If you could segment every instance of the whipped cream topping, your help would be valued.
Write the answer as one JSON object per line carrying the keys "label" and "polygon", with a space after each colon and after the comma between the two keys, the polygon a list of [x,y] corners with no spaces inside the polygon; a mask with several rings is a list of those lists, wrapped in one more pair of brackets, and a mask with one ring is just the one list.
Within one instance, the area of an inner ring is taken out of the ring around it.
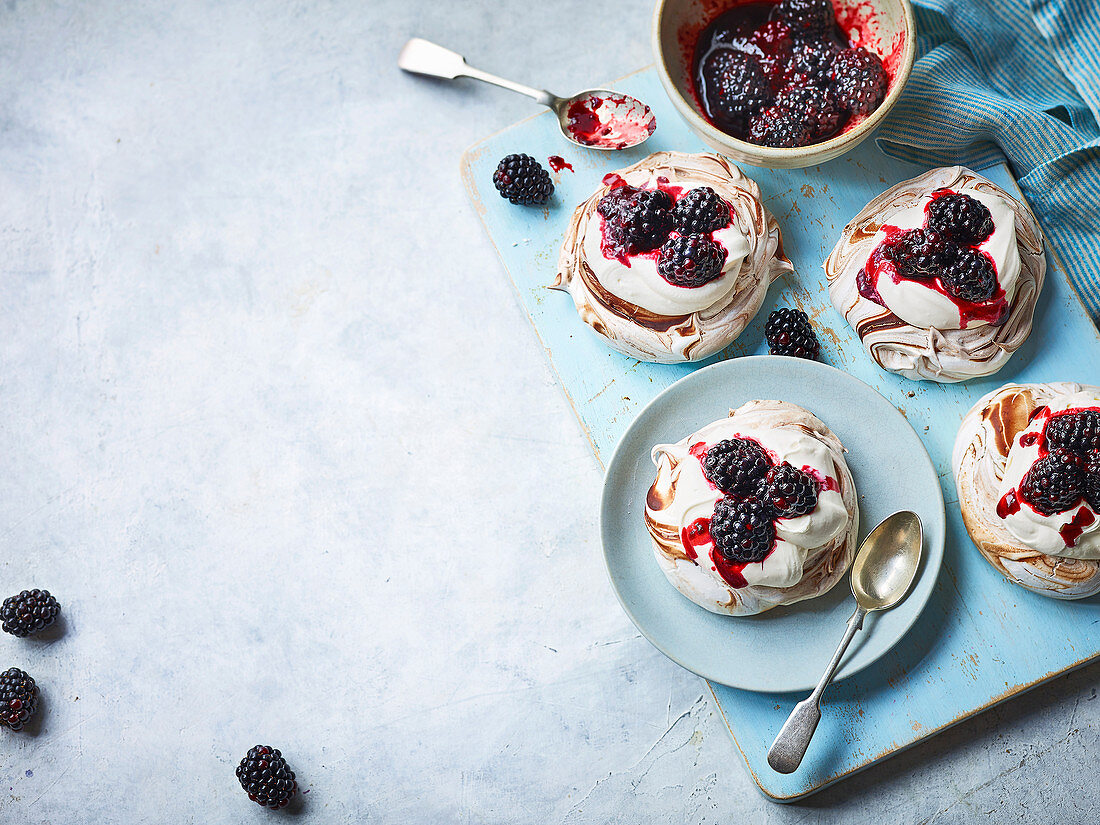
{"label": "whipped cream topping", "polygon": [[[770,453],[774,463],[787,462],[799,469],[808,468],[820,479],[833,478],[834,485],[819,491],[817,505],[811,513],[792,518],[780,518],[775,521],[776,539],[773,551],[762,561],[743,565],[741,574],[747,584],[783,588],[792,586],[801,580],[808,553],[836,538],[849,524],[847,508],[835,483],[836,470],[830,448],[807,432],[794,428],[770,428],[743,425],[735,416],[715,422],[677,443],[657,445],[653,448],[652,459],[661,471],[669,472],[674,464],[680,469],[674,481],[672,501],[662,510],[661,519],[664,523],[676,525],[681,531],[700,518],[712,518],[716,504],[724,495],[705,478],[701,461],[690,452],[695,445],[704,444],[706,449],[725,439],[740,438],[755,440]],[[709,557],[709,545],[706,553],[699,552],[698,565],[703,579],[710,578],[712,583],[703,582],[703,587],[723,594],[728,586]]]}
{"label": "whipped cream topping", "polygon": [[1007,530],[1022,544],[1046,555],[1080,559],[1100,559],[1100,515],[1083,500],[1068,510],[1047,516],[1037,511],[1019,495],[1020,484],[1037,459],[1041,457],[1040,435],[1051,416],[1073,409],[1100,407],[1100,387],[1081,387],[1074,392],[1057,396],[1047,402],[1045,411],[1037,415],[1016,437],[1011,445],[998,493],[999,501],[1013,502],[1002,517]]}
{"label": "whipped cream topping", "polygon": [[[595,211],[588,216],[582,228],[582,241],[585,258],[595,277],[606,290],[623,300],[659,315],[676,316],[704,310],[725,299],[736,286],[737,276],[750,249],[748,234],[739,215],[732,209],[732,220],[728,226],[713,233],[712,238],[727,252],[720,276],[698,287],[683,287],[669,283],[657,272],[657,252],[629,256],[626,263],[608,256],[601,248],[603,218]],[[647,189],[657,189],[658,170],[652,170],[646,182],[632,185]],[[668,185],[682,188],[681,196],[701,185],[670,180]]]}
{"label": "whipped cream topping", "polygon": [[[991,322],[981,317],[964,319],[957,302],[936,287],[935,279],[910,279],[880,275],[876,283],[877,290],[886,307],[900,319],[916,327],[950,330],[981,326]],[[982,203],[991,211],[995,231],[977,249],[989,255],[996,267],[998,281],[1005,302],[1011,303],[1016,294],[1021,268],[1021,261],[1016,237],[1015,210],[995,192],[971,190],[964,193]],[[886,238],[890,227],[908,231],[924,226],[927,206],[935,197],[929,192],[916,202],[884,217],[884,224],[874,236],[872,248],[877,248]]]}

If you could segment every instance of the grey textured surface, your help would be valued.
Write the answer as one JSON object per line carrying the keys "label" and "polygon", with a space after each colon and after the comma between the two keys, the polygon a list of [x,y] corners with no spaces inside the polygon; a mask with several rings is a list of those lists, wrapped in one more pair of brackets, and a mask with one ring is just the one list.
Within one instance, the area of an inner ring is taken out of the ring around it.
{"label": "grey textured surface", "polygon": [[8,2],[0,9],[0,238],[3,252],[0,288],[0,590],[47,586],[64,602],[65,632],[37,641],[0,637],[0,663],[30,670],[46,694],[40,725],[21,735],[0,731],[0,821],[25,823],[266,822],[273,816],[246,800],[232,773],[237,759],[259,741],[283,748],[307,791],[294,822],[824,822],[829,823],[1096,822],[1100,789],[1080,772],[1096,766],[1099,667],[1084,669],[1015,700],[798,805],[775,807],[756,793],[703,683],[654,652],[623,616],[607,584],[596,536],[600,473],[460,186],[457,159],[466,145],[533,111],[524,99],[467,81],[452,86],[400,75],[393,62],[403,39],[415,33],[457,48],[486,69],[568,92],[648,64],[648,3],[410,2]]}

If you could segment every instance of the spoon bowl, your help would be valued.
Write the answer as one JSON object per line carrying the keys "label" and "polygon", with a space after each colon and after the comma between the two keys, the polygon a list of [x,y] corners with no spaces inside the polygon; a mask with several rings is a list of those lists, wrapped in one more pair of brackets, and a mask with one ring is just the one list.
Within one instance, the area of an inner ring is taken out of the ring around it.
{"label": "spoon bowl", "polygon": [[920,559],[923,536],[922,525],[918,516],[909,510],[894,514],[878,525],[865,540],[852,566],[851,577],[852,592],[859,606],[868,612],[892,608],[907,592],[916,574]]}
{"label": "spoon bowl", "polygon": [[588,148],[604,150],[615,150],[633,147],[645,141],[656,130],[656,119],[650,107],[634,97],[606,89],[591,89],[579,93],[568,99],[557,98],[551,106],[557,116],[562,134],[573,143]]}

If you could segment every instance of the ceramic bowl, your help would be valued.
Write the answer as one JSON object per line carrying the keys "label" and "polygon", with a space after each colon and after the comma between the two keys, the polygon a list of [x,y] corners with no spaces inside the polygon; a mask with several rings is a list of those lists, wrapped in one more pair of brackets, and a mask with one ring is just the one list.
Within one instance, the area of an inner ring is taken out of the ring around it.
{"label": "ceramic bowl", "polygon": [[707,120],[695,95],[692,79],[693,52],[697,36],[718,13],[741,3],[737,0],[721,3],[710,0],[657,0],[652,23],[652,43],[662,84],[674,105],[690,126],[708,146],[736,161],[769,168],[802,168],[828,161],[849,151],[869,136],[888,114],[898,99],[910,74],[916,47],[914,18],[909,0],[833,0],[841,28],[855,42],[877,53],[883,60],[891,79],[887,97],[875,112],[831,139],[804,147],[778,148],[760,146],[737,139],[721,131]]}

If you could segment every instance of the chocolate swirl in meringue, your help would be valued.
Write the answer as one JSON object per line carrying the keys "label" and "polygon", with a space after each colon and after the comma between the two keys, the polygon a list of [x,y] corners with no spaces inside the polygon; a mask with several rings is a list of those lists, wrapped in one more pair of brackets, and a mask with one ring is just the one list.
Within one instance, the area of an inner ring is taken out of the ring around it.
{"label": "chocolate swirl in meringue", "polygon": [[[1012,480],[1006,477],[1010,456],[1022,449],[1021,437],[1034,428],[1034,419],[1041,409],[1048,406],[1063,407],[1072,399],[1086,396],[1100,398],[1100,389],[1067,382],[1042,384],[1008,384],[982,397],[964,417],[954,446],[952,462],[963,520],[969,534],[982,555],[1008,580],[1044,595],[1062,599],[1084,598],[1100,591],[1100,560],[1071,556],[1096,554],[1082,542],[1080,547],[1065,547],[1065,555],[1043,552],[1052,548],[1041,527],[1048,521],[1055,531],[1060,517],[1044,517],[1036,512],[1033,525],[1009,524],[997,509],[1005,488]],[[1034,534],[1030,544],[1020,537]]]}
{"label": "chocolate swirl in meringue", "polygon": [[[604,337],[612,348],[641,360],[662,363],[696,361],[714,354],[732,342],[756,314],[772,281],[794,269],[783,253],[780,231],[774,217],[764,209],[757,184],[723,156],[660,151],[608,177],[641,188],[655,188],[659,177],[686,191],[703,185],[711,188],[731,206],[732,222],[726,246],[730,254],[721,277],[699,288],[618,284],[601,282],[600,271],[608,272],[599,249],[599,219],[596,211],[601,198],[612,189],[607,183],[575,209],[561,252],[557,277],[550,287],[570,292],[581,319]],[[683,290],[683,298],[678,300],[673,290]],[[631,301],[616,292],[636,296]]]}
{"label": "chocolate swirl in meringue", "polygon": [[[883,368],[913,379],[949,383],[992,374],[1000,369],[1029,336],[1035,307],[1045,274],[1044,235],[1029,208],[990,181],[968,169],[958,166],[935,169],[893,187],[870,202],[848,225],[824,265],[832,301],[859,336],[872,358]],[[1004,264],[1007,310],[1001,323],[971,323],[960,329],[954,324],[915,326],[898,317],[894,312],[860,294],[858,277],[881,238],[881,228],[926,200],[929,194],[941,188],[968,193],[988,203],[994,198],[1007,206],[1014,218],[1018,272],[1014,255],[999,235],[996,240],[998,264]]]}
{"label": "chocolate swirl in meringue", "polygon": [[[843,575],[853,559],[858,523],[858,508],[853,479],[843,457],[844,448],[829,428],[805,409],[783,401],[750,401],[720,420],[674,444],[657,445],[652,451],[657,475],[647,495],[645,517],[657,562],[672,585],[695,603],[712,612],[733,615],[750,615],[826,593]],[[711,556],[716,550],[705,551],[685,537],[699,518],[709,519],[722,495],[703,475],[699,447],[734,437],[752,438],[780,460],[808,470],[821,484],[815,509],[803,516],[777,519],[775,547],[762,562],[740,565],[741,586],[732,585]]]}

